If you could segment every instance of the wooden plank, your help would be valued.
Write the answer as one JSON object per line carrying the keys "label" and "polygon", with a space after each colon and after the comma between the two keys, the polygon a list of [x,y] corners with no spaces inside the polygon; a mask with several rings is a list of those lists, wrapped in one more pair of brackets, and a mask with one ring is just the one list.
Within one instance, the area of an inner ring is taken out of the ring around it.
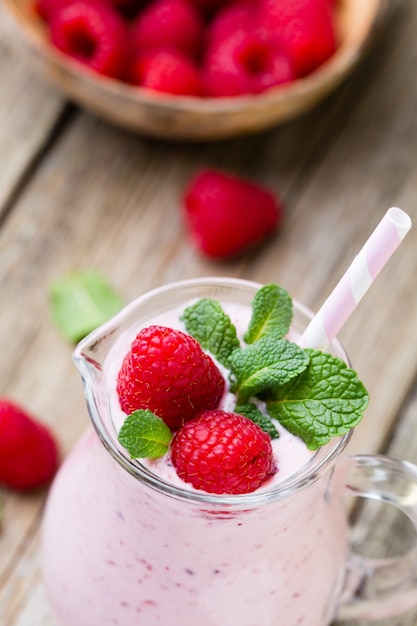
{"label": "wooden plank", "polygon": [[31,587],[28,601],[12,626],[34,626],[34,624],[41,626],[58,626],[55,622],[50,613],[45,595],[44,587],[42,585],[41,581],[38,579]]}
{"label": "wooden plank", "polygon": [[65,110],[65,101],[32,73],[25,60],[21,57],[12,40],[6,19],[0,6],[0,118],[2,122],[0,126],[0,151],[1,157],[0,180],[0,215],[11,199],[21,183],[25,175],[33,166],[37,157],[47,143],[55,126]]}
{"label": "wooden plank", "polygon": [[[22,605],[26,603],[27,599],[32,593],[32,589],[39,578],[38,566],[39,554],[39,549],[38,540],[33,540],[33,538],[27,538],[26,543],[25,558],[17,561],[13,570],[3,586],[2,595],[2,600],[0,604],[0,618],[2,624],[14,624],[16,619],[20,617]],[[43,621],[33,621],[33,624],[38,624],[43,626]],[[35,614],[31,617],[35,619]]]}

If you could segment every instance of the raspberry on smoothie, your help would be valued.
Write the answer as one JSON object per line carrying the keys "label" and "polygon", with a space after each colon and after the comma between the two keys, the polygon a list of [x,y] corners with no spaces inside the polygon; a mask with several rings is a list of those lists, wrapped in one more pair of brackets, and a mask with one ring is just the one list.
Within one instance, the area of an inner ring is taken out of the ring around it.
{"label": "raspberry on smoothie", "polygon": [[237,414],[217,409],[199,413],[197,417],[187,423],[176,433],[172,442],[171,457],[179,477],[196,488],[211,493],[224,493],[235,494],[252,492],[277,471],[270,436],[248,418]]}
{"label": "raspberry on smoothie", "polygon": [[138,409],[150,409],[163,420],[169,427],[174,429],[182,426],[184,422],[195,416],[199,411],[216,407],[224,391],[225,382],[222,375],[209,355],[204,353],[197,341],[191,336],[176,330],[160,326],[151,326],[139,332],[123,362],[117,381],[117,391],[122,409],[128,414]]}

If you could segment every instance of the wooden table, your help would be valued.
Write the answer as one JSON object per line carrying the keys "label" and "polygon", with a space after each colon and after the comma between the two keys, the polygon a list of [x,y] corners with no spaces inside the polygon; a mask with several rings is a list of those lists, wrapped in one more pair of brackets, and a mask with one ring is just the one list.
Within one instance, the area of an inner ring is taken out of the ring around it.
{"label": "wooden table", "polygon": [[[0,21],[0,273],[1,295],[0,334],[0,394],[18,401],[55,430],[64,457],[84,430],[88,421],[80,379],[71,361],[71,349],[52,324],[47,300],[51,280],[73,268],[96,268],[104,274],[128,302],[155,285],[185,278],[214,275],[237,276],[262,282],[276,281],[313,309],[317,309],[387,209],[398,205],[417,220],[417,2],[402,0],[369,53],[351,78],[322,104],[298,120],[260,135],[210,144],[170,143],[133,135],[113,127],[74,107],[34,75]],[[340,334],[342,340],[372,397],[368,412],[352,441],[351,452],[385,452],[417,463],[417,227],[408,236]],[[200,168],[214,165],[267,185],[284,201],[286,217],[281,230],[261,247],[229,262],[213,262],[201,257],[188,240],[180,210],[181,193],[190,176]],[[3,520],[0,541],[0,625],[5,626],[53,626],[44,597],[39,568],[39,530],[46,491],[21,495],[3,489]],[[386,513],[369,507],[362,515],[382,521],[381,532],[362,539],[375,552],[398,549],[404,540],[403,526]],[[393,619],[380,623],[402,626],[417,624],[417,610],[397,620]]]}

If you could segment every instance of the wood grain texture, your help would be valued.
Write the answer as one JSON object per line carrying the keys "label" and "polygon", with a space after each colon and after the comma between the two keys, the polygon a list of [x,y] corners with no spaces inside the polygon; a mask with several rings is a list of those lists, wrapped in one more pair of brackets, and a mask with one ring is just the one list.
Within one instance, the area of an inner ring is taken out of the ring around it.
{"label": "wood grain texture", "polygon": [[[48,307],[48,292],[52,279],[72,268],[93,267],[103,272],[128,302],[152,287],[180,279],[208,275],[238,276],[263,282],[277,281],[313,309],[317,309],[389,206],[398,204],[416,219],[417,82],[413,79],[417,60],[417,6],[413,0],[404,1],[364,62],[342,87],[312,112],[279,128],[253,136],[214,143],[172,143],[135,136],[76,110],[63,119],[66,103],[30,73],[0,29],[0,111],[9,120],[0,127],[0,206],[6,212],[0,228],[0,286],[3,303],[0,320],[0,394],[16,399],[53,428],[59,439],[64,458],[88,423],[81,382],[71,360],[71,350],[52,325]],[[340,335],[355,365],[373,397],[366,417],[354,436],[350,451],[381,451],[417,462],[415,424],[417,365],[417,288],[417,230],[413,229]],[[267,185],[284,200],[285,214],[284,226],[260,247],[223,264],[202,258],[191,244],[180,212],[183,188],[196,170],[213,165]],[[3,490],[4,518],[0,541],[0,624],[7,626],[53,626],[41,584],[39,566],[39,530],[45,491],[21,496]],[[382,530],[372,538],[358,534],[357,540],[378,551],[388,535],[402,538],[404,534],[389,512],[363,510],[363,528],[378,519]],[[414,612],[392,626],[417,624]]]}
{"label": "wood grain texture", "polygon": [[34,76],[12,43],[10,33],[0,12],[0,120],[0,146],[1,152],[0,185],[0,215],[26,175],[34,165],[45,144],[49,139],[56,123],[62,113],[64,105],[63,100],[51,89]]}

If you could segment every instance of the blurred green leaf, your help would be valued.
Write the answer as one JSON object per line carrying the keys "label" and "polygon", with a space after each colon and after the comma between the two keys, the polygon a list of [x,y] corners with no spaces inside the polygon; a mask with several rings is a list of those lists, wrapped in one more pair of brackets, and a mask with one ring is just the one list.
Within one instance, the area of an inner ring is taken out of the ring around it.
{"label": "blurred green leaf", "polygon": [[92,331],[121,310],[125,303],[102,274],[94,270],[87,269],[85,270],[73,271],[56,279],[52,284],[50,290],[50,303],[51,313],[55,323],[59,330],[66,339],[75,344]]}

